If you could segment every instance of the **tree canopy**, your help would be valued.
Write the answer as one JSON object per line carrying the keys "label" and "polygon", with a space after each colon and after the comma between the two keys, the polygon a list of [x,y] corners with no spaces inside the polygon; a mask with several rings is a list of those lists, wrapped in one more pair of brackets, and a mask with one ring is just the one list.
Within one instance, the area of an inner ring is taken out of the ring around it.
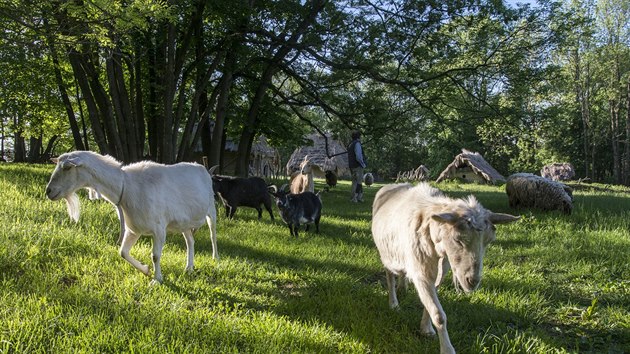
{"label": "tree canopy", "polygon": [[273,145],[287,149],[300,145],[308,131],[329,132],[347,142],[351,129],[362,129],[371,169],[384,177],[425,164],[436,174],[463,148],[478,151],[502,173],[535,172],[548,162],[572,162],[581,178],[630,184],[630,5],[620,0],[550,2],[515,6],[500,1],[456,0],[438,1],[384,0],[336,1],[321,0],[235,1],[82,0],[41,2],[8,0],[0,4],[0,66],[4,75],[0,86],[1,154],[12,151],[15,161],[38,161],[70,149],[93,149],[128,162],[149,158],[166,163],[193,160],[203,153],[212,165],[221,163],[226,138],[238,142],[237,174],[247,174],[250,153],[255,137],[263,133]]}

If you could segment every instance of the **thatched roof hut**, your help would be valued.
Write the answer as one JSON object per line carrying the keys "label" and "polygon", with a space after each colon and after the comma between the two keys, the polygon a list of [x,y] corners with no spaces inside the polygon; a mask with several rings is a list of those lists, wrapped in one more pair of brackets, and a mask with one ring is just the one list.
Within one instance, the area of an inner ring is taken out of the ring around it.
{"label": "thatched roof hut", "polygon": [[468,182],[472,182],[490,184],[504,183],[507,180],[498,172],[485,160],[481,154],[462,149],[462,153],[456,156],[453,162],[447,166],[445,170],[441,173],[436,182],[440,182],[447,179],[456,179]]}
{"label": "thatched roof hut", "polygon": [[553,163],[544,166],[540,172],[541,176],[555,181],[567,181],[573,179],[575,176],[575,171],[573,166],[569,163]]}
{"label": "thatched roof hut", "polygon": [[[334,140],[330,134],[326,134],[326,138],[317,133],[313,133],[305,137],[313,141],[313,145],[298,147],[291,155],[286,165],[287,175],[291,175],[292,172],[298,170],[300,165],[303,161],[304,157],[308,155],[311,160],[321,171],[314,171],[315,177],[324,178],[324,171],[332,171],[342,178],[350,175],[348,164],[348,158],[345,146],[338,141]],[[326,152],[326,140],[328,144],[328,155]]]}
{"label": "thatched roof hut", "polygon": [[[278,150],[268,145],[267,138],[263,135],[259,135],[253,143],[250,154],[248,176],[271,177],[276,177],[280,172],[280,156]],[[225,144],[224,158],[222,174],[233,174],[236,164],[238,147],[238,143],[228,138]]]}

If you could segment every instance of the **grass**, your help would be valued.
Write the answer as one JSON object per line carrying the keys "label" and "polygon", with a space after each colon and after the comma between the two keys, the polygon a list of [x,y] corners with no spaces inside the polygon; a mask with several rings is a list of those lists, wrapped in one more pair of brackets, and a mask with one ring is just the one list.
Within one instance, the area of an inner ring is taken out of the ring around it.
{"label": "grass", "polygon": [[[418,333],[422,307],[413,289],[400,296],[401,310],[389,310],[382,268],[370,234],[371,201],[379,186],[366,188],[366,203],[350,204],[348,181],[322,196],[324,207],[320,234],[301,232],[299,239],[290,238],[288,228],[278,220],[272,223],[266,213],[259,222],[253,209],[239,208],[235,220],[227,220],[221,211],[218,222],[219,263],[212,259],[207,226],[196,232],[195,272],[184,274],[185,242],[180,235],[169,235],[162,259],[165,284],[151,287],[147,278],[120,258],[117,251],[118,223],[113,206],[101,201],[89,201],[83,194],[79,224],[70,221],[63,202],[50,202],[43,193],[53,166],[5,164],[0,165],[0,278],[0,352],[152,352],[283,353],[287,352],[330,353],[438,353],[438,338],[427,338]],[[440,299],[448,317],[450,338],[459,353],[630,353],[630,195],[619,189],[611,192],[576,191],[573,215],[509,210],[503,187],[450,184],[438,185],[453,197],[475,194],[486,207],[494,211],[522,214],[520,222],[498,227],[498,238],[486,255],[481,289],[472,294],[457,293],[449,281],[439,290]],[[131,252],[150,265],[151,238],[143,237]]]}

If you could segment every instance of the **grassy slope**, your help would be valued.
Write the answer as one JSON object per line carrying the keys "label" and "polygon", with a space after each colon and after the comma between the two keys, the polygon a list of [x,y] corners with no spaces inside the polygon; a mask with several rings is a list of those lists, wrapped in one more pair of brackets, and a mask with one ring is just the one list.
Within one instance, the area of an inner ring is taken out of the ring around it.
{"label": "grassy slope", "polygon": [[[118,222],[112,205],[82,198],[82,216],[78,224],[72,223],[65,212],[65,203],[46,201],[43,191],[52,166],[0,165],[0,280],[0,351],[177,352],[415,352],[438,353],[438,338],[423,338],[418,331],[422,307],[413,289],[401,296],[401,311],[389,310],[381,265],[370,235],[370,202],[378,188],[366,188],[367,203],[350,204],[347,182],[323,195],[324,209],[320,234],[302,232],[298,240],[290,238],[288,228],[278,220],[271,222],[267,214],[258,222],[252,209],[239,209],[236,220],[228,221],[221,212],[218,224],[220,262],[212,261],[207,226],[196,233],[195,273],[184,275],[185,247],[183,236],[169,235],[162,260],[165,285],[150,287],[148,278],[132,268],[117,253]],[[440,298],[449,320],[449,333],[456,349],[463,353],[498,352],[628,352],[630,347],[630,194],[577,191],[575,209],[571,217],[557,213],[519,212],[524,217],[518,223],[499,227],[498,239],[486,256],[483,282],[479,291],[468,295],[456,293],[450,283],[440,288]],[[442,184],[440,188],[457,197],[474,193],[489,210],[510,212],[503,188],[472,185]],[[145,263],[150,262],[150,238],[144,237],[131,252]]]}

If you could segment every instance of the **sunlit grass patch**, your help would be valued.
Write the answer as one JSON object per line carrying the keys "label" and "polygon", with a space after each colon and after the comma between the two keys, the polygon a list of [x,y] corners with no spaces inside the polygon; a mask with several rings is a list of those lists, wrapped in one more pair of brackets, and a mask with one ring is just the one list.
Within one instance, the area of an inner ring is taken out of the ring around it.
{"label": "sunlit grass patch", "polygon": [[[217,226],[220,261],[213,260],[207,226],[195,232],[195,271],[184,273],[186,255],[183,236],[169,233],[162,257],[163,286],[149,286],[150,279],[137,271],[118,255],[118,221],[113,206],[103,201],[91,201],[80,191],[82,217],[77,224],[69,219],[64,202],[47,201],[43,191],[54,166],[0,165],[0,328],[0,352],[267,352],[437,353],[439,340],[422,336],[418,330],[423,308],[413,287],[400,294],[401,310],[389,310],[384,274],[370,231],[371,203],[380,184],[365,189],[365,203],[350,203],[349,181],[341,181],[337,187],[321,194],[323,209],[320,233],[300,231],[300,238],[291,237],[274,206],[274,222],[265,211],[260,221],[254,209],[239,208],[235,220],[226,219],[221,205]],[[560,213],[509,209],[504,187],[449,183],[437,185],[453,198],[472,194],[493,211],[520,214],[519,222],[498,226],[497,241],[488,249],[484,262],[484,276],[479,290],[469,295],[456,292],[449,277],[438,293],[447,315],[451,340],[459,353],[506,353],[623,352],[630,347],[630,261],[630,196],[622,190],[611,192],[575,191],[575,210],[569,217]],[[131,251],[143,263],[151,264],[151,239],[143,236]],[[324,190],[324,180],[316,180],[316,190]]]}

